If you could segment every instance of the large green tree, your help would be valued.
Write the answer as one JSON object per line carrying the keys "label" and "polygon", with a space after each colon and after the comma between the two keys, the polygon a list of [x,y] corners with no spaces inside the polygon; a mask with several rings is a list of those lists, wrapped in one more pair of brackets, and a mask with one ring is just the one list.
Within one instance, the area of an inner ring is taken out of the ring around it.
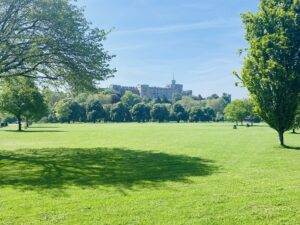
{"label": "large green tree", "polygon": [[257,110],[262,119],[278,132],[280,144],[284,146],[284,132],[292,128],[297,107],[297,97],[300,91],[300,4],[299,0],[261,0],[258,12],[252,13],[248,12],[242,16],[246,31],[245,37],[250,46],[246,49],[246,54],[242,71],[238,76],[242,81],[243,85],[247,87],[256,104]]}
{"label": "large green tree", "polygon": [[67,83],[70,87],[93,89],[98,82],[112,76],[115,70],[109,68],[109,63],[112,57],[104,50],[102,42],[106,37],[106,32],[97,28],[91,28],[84,16],[83,11],[69,0],[0,0],[0,78],[8,78],[22,76],[41,79],[45,78],[59,82]]}
{"label": "large green tree", "polygon": [[0,110],[4,112],[9,113],[13,115],[17,118],[18,122],[18,130],[21,131],[22,129],[22,117],[26,118],[27,122],[30,119],[39,119],[47,113],[47,106],[44,100],[42,95],[32,79],[24,78],[25,77],[21,77],[14,79],[8,79],[4,82],[1,83],[0,100]]}

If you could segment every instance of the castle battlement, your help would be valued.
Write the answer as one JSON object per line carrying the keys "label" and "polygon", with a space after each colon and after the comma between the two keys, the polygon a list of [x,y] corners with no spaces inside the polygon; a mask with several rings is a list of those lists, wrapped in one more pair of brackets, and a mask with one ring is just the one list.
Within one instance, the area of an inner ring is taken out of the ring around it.
{"label": "castle battlement", "polygon": [[153,99],[160,97],[160,98],[165,97],[170,100],[172,99],[174,94],[180,94],[184,96],[189,96],[193,95],[191,90],[184,91],[183,89],[183,85],[181,84],[176,84],[176,82],[173,78],[172,82],[165,87],[153,87],[149,85],[145,84],[140,84],[135,87],[116,85],[110,85],[109,88],[110,89],[119,93],[121,96],[125,94],[126,91],[130,91],[142,97],[145,97]]}

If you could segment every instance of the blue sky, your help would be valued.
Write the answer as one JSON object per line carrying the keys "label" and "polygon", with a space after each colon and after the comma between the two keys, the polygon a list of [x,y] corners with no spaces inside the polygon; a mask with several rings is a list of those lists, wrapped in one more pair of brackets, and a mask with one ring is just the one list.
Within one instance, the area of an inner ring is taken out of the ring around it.
{"label": "blue sky", "polygon": [[78,4],[84,7],[87,18],[93,25],[107,30],[114,28],[105,42],[105,48],[112,54],[117,55],[111,64],[119,70],[114,77],[102,83],[103,88],[111,83],[126,85],[149,84],[153,86],[163,86],[171,82],[173,72],[178,83],[184,84],[184,88],[193,90],[195,94],[207,96],[213,93],[221,94],[225,92],[233,94],[233,98],[247,97],[246,89],[234,87],[235,79],[231,72],[241,68],[242,58],[237,55],[237,50],[246,46],[243,36],[244,32],[240,17],[240,12],[253,11],[257,10],[258,0],[212,0],[208,1],[198,0],[79,0]]}

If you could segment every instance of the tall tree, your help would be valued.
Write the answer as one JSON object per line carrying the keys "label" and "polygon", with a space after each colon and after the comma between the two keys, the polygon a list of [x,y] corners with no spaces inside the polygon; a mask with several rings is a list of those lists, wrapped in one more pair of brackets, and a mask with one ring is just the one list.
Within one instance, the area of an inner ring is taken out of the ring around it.
{"label": "tall tree", "polygon": [[47,110],[47,106],[44,101],[43,97],[40,93],[33,80],[24,77],[20,77],[15,79],[7,79],[4,83],[3,81],[1,85],[0,104],[0,110],[4,112],[10,113],[16,117],[18,121],[18,130],[21,131],[22,129],[22,119],[24,116],[27,120],[30,119],[39,119],[46,114]]}
{"label": "tall tree", "polygon": [[0,0],[0,78],[24,76],[26,77],[53,80],[60,82],[67,82],[71,87],[93,89],[98,82],[112,76],[115,70],[109,68],[109,63],[112,57],[104,50],[102,42],[106,37],[106,32],[97,28],[91,28],[85,18],[82,10],[68,0]]}
{"label": "tall tree", "polygon": [[284,146],[284,132],[292,128],[297,107],[297,97],[300,91],[300,4],[299,0],[261,0],[259,7],[259,11],[253,14],[249,12],[242,16],[246,31],[245,37],[249,44],[249,48],[246,51],[243,68],[240,76],[235,73],[241,80],[243,85],[247,87],[256,104],[258,112],[262,119],[278,132],[280,144]]}

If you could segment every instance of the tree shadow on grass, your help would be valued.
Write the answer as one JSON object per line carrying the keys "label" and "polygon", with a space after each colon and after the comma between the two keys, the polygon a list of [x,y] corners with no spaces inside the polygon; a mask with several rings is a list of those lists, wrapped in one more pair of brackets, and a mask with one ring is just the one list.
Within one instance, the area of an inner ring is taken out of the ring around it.
{"label": "tree shadow on grass", "polygon": [[293,146],[285,145],[283,148],[291,150],[300,150],[300,147]]}
{"label": "tree shadow on grass", "polygon": [[24,130],[20,131],[16,130],[3,130],[6,132],[22,133],[58,133],[65,132],[67,131],[55,130]]}
{"label": "tree shadow on grass", "polygon": [[62,189],[68,186],[88,187],[99,186],[112,186],[118,188],[126,188],[130,189],[133,185],[158,185],[166,181],[190,182],[189,177],[200,176],[207,176],[213,173],[217,168],[212,161],[199,158],[180,155],[171,155],[163,153],[157,153],[149,151],[142,151],[123,149],[118,148],[112,149],[105,148],[83,149],[62,149],[64,148],[52,149],[25,150],[21,150],[14,152],[0,151],[0,187],[11,186],[18,188],[37,190],[58,188]]}

